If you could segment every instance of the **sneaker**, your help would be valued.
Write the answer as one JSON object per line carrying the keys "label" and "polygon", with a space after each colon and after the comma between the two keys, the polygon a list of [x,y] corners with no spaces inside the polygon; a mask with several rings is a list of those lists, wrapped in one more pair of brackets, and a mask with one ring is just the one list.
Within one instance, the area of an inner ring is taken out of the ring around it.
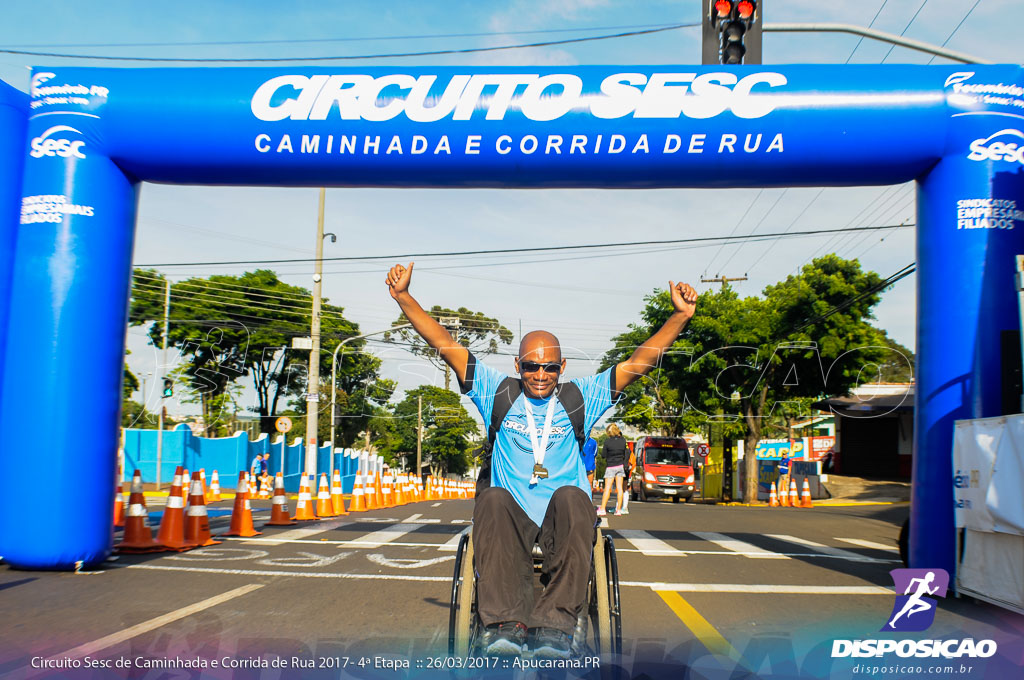
{"label": "sneaker", "polygon": [[549,628],[537,628],[531,630],[532,638],[531,647],[534,658],[560,659],[569,658],[570,652],[571,638],[561,630]]}
{"label": "sneaker", "polygon": [[622,515],[628,515],[629,513],[627,508],[623,508],[621,512]]}
{"label": "sneaker", "polygon": [[620,516],[624,514],[621,510],[616,510],[614,513],[615,516]]}
{"label": "sneaker", "polygon": [[521,655],[524,649],[527,637],[527,627],[519,622],[503,622],[486,627],[485,633],[489,641],[484,649],[484,655],[497,657]]}
{"label": "sneaker", "polygon": [[597,516],[606,516],[606,512],[605,508],[602,507],[598,507],[596,512]]}

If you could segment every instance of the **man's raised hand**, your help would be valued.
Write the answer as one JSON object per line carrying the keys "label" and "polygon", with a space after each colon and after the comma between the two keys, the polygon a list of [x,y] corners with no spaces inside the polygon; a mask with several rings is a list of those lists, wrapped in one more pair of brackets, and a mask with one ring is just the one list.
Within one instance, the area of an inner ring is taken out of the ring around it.
{"label": "man's raised hand", "polygon": [[400,294],[408,291],[411,280],[412,271],[414,266],[414,262],[410,262],[407,268],[399,264],[392,267],[389,271],[386,280],[392,298],[397,299]]}
{"label": "man's raised hand", "polygon": [[671,301],[676,312],[685,314],[690,319],[694,314],[698,295],[695,289],[688,284],[684,283],[674,283],[669,280],[669,286],[671,293]]}

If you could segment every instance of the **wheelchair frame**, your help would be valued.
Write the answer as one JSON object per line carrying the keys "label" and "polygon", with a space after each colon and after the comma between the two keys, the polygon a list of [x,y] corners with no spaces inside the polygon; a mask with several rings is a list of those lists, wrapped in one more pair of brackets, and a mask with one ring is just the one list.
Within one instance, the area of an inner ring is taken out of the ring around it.
{"label": "wheelchair frame", "polygon": [[[572,640],[571,654],[576,657],[591,653],[596,655],[621,653],[621,606],[617,560],[613,540],[597,528],[587,591],[587,597],[579,612]],[[462,535],[456,554],[450,600],[448,653],[453,656],[466,657],[481,652],[476,648],[481,626],[477,613],[477,599],[472,531]]]}

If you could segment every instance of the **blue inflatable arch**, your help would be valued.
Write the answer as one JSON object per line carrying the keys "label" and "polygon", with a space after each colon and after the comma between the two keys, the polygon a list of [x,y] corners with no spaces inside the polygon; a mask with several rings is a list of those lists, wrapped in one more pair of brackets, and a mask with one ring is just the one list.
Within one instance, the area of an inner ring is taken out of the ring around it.
{"label": "blue inflatable arch", "polygon": [[[1024,79],[1019,66],[805,66],[773,67],[683,67],[263,69],[130,69],[39,68],[34,71],[29,99],[0,82],[0,285],[0,378],[0,428],[36,431],[41,443],[32,450],[0,450],[0,468],[18,490],[5,500],[14,508],[35,507],[32,524],[13,512],[0,513],[0,556],[18,568],[64,568],[102,561],[112,549],[112,505],[133,235],[139,183],[359,187],[574,187],[611,188],[883,185],[918,180],[918,356],[910,561],[913,566],[954,568],[951,442],[953,420],[1000,414],[1000,334],[1018,327],[1013,255],[1024,252]],[[33,502],[40,470],[53,493],[46,503]],[[104,432],[86,444],[77,436],[80,423],[90,423]],[[89,396],[71,386],[90,385]]]}

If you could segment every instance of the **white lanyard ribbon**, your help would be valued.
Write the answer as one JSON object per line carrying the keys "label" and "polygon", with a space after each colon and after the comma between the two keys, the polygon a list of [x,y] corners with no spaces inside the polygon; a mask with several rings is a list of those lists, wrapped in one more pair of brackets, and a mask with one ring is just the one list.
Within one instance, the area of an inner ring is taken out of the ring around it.
{"label": "white lanyard ribbon", "polygon": [[[534,456],[535,466],[543,466],[544,458],[553,423],[553,419],[556,399],[553,394],[549,399],[545,420],[539,444],[537,438],[537,427],[532,412],[532,405],[527,398],[525,408],[529,434]],[[540,482],[535,472],[531,477],[530,484],[534,485]]]}

